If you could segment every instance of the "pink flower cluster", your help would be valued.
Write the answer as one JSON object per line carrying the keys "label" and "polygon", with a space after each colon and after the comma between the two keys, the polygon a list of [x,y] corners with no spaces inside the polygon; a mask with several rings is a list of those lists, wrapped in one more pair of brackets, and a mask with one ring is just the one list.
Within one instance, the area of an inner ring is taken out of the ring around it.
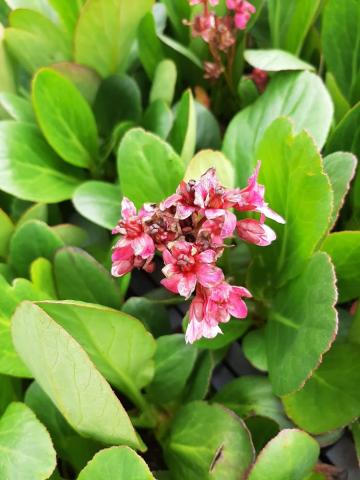
{"label": "pink flower cluster", "polygon": [[[269,245],[276,237],[275,232],[264,223],[267,217],[284,224],[283,218],[269,208],[264,199],[265,188],[257,182],[260,163],[244,189],[229,189],[222,186],[217,178],[215,169],[211,168],[197,181],[181,182],[175,193],[158,205],[146,204],[137,212],[133,203],[125,197],[122,202],[122,217],[112,233],[121,235],[113,250],[112,261],[112,275],[121,276],[129,272],[135,267],[151,272],[154,268],[154,256],[156,251],[161,253],[165,265],[162,271],[165,277],[161,283],[170,291],[188,299],[195,291],[195,296],[191,304],[189,314],[190,319],[186,333],[186,341],[192,343],[201,337],[212,338],[221,332],[218,324],[230,321],[230,317],[245,318],[248,312],[243,297],[251,297],[249,291],[242,287],[230,285],[226,282],[223,271],[215,264],[226,247],[225,241],[233,236],[235,230],[239,237],[247,242],[261,246]],[[232,209],[242,212],[256,212],[260,214],[259,220],[248,218],[238,220]]]}
{"label": "pink flower cluster", "polygon": [[252,14],[256,13],[256,8],[252,4],[245,0],[226,0],[226,5],[229,10],[233,10],[235,14],[234,17],[234,22],[237,29],[243,30],[245,29],[250,19]]}

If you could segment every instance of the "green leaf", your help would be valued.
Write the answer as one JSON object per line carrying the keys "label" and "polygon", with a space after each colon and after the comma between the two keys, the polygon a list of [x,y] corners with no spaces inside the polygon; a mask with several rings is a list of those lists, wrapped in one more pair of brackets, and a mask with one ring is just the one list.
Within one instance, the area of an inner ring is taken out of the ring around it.
{"label": "green leaf", "polygon": [[325,172],[328,175],[334,195],[334,203],[330,226],[329,227],[329,231],[333,228],[340,213],[340,211],[345,201],[346,195],[350,187],[350,183],[354,176],[357,164],[357,160],[355,156],[351,154],[342,152],[338,152],[326,156],[323,160],[323,164]]}
{"label": "green leaf", "polygon": [[244,475],[253,460],[254,452],[249,433],[241,419],[219,405],[209,405],[204,402],[192,402],[181,408],[173,419],[164,449],[165,459],[169,467],[173,480],[196,480],[208,478],[213,478],[231,480],[237,480]]}
{"label": "green leaf", "polygon": [[210,168],[215,168],[216,170],[217,176],[221,184],[227,187],[234,187],[235,179],[235,174],[233,166],[225,156],[220,152],[209,150],[203,150],[195,155],[189,163],[186,170],[184,178],[185,181],[193,180],[197,180]]}
{"label": "green leaf", "polygon": [[4,412],[9,404],[14,401],[20,400],[22,396],[22,387],[21,380],[13,378],[9,376],[1,375],[0,373],[0,417]]}
{"label": "green leaf", "polygon": [[34,78],[32,86],[32,99],[37,118],[41,129],[48,142],[59,155],[67,162],[78,167],[90,168],[97,162],[98,148],[97,130],[94,117],[88,104],[75,86],[68,80],[60,74],[51,69],[41,69]]}
{"label": "green leaf", "polygon": [[105,137],[110,135],[112,130],[117,123],[127,120],[138,122],[140,118],[142,110],[141,101],[141,93],[139,88],[134,79],[126,75],[113,75],[103,80],[98,90],[94,105],[94,110],[100,133]]}
{"label": "green leaf", "polygon": [[54,203],[71,198],[73,192],[80,181],[76,176],[75,170],[61,161],[43,139],[36,127],[27,124],[10,121],[0,122],[0,188],[4,191],[25,200],[50,203]]}
{"label": "green leaf", "polygon": [[72,337],[38,306],[24,301],[16,311],[12,321],[12,333],[15,347],[41,387],[50,398],[73,428],[81,434],[109,444],[127,444],[139,449],[140,444],[126,412],[106,381],[96,369],[83,349]]}
{"label": "green leaf", "polygon": [[360,393],[358,387],[360,379],[360,372],[358,368],[360,360],[360,350],[359,345],[349,344],[337,344],[324,357],[323,362],[301,390],[283,398],[283,402],[288,416],[300,427],[313,434],[324,433],[347,425],[359,416],[360,402]]}
{"label": "green leaf", "polygon": [[57,297],[52,264],[48,259],[41,257],[34,260],[31,264],[30,271],[30,275],[31,281],[35,288],[48,294],[50,299],[56,299]]}
{"label": "green leaf", "polygon": [[266,339],[269,373],[275,394],[284,395],[299,389],[321,361],[323,355],[330,347],[335,338],[337,329],[337,313],[334,307],[337,297],[334,268],[327,254],[320,252],[316,252],[308,263],[302,274],[290,282],[277,293],[269,313],[270,317],[266,329]]}
{"label": "green leaf", "polygon": [[0,91],[11,92],[15,92],[16,88],[15,83],[13,68],[6,48],[5,47],[4,43],[5,30],[0,22],[0,69],[1,73],[0,80]]}
{"label": "green leaf", "polygon": [[27,222],[31,220],[38,220],[46,223],[48,219],[48,208],[46,204],[39,203],[33,205],[27,209],[24,213],[22,213],[16,224],[16,229],[17,229],[22,225]]}
{"label": "green leaf", "polygon": [[145,130],[148,130],[154,133],[164,140],[166,139],[172,127],[173,123],[173,113],[172,111],[164,100],[159,99],[150,104],[143,117],[142,124]]}
{"label": "green leaf", "polygon": [[0,208],[0,257],[6,257],[8,252],[9,243],[12,235],[14,231],[14,225],[12,221],[8,215]]}
{"label": "green leaf", "polygon": [[44,15],[48,18],[54,20],[56,19],[56,14],[49,4],[48,0],[4,0],[7,5],[13,10],[18,9],[27,9],[34,10]]}
{"label": "green leaf", "polygon": [[210,388],[212,373],[215,366],[215,362],[214,357],[211,351],[204,351],[199,354],[196,362],[191,376],[188,380],[186,388],[184,392],[183,397],[185,403],[198,400],[203,400],[206,396]]}
{"label": "green leaf", "polygon": [[330,234],[325,240],[322,246],[322,250],[329,254],[334,264],[338,283],[339,299],[340,303],[354,299],[360,296],[360,231],[343,231]]}
{"label": "green leaf", "polygon": [[67,62],[63,62],[54,64],[49,67],[59,73],[64,77],[71,81],[77,88],[91,106],[94,102],[97,91],[100,85],[101,79],[99,75],[92,69],[75,63]]}
{"label": "green leaf", "polygon": [[54,233],[62,240],[64,244],[68,246],[83,247],[89,243],[89,237],[88,232],[84,229],[76,225],[70,224],[59,224],[51,228]]}
{"label": "green leaf", "polygon": [[242,346],[244,355],[247,359],[253,366],[259,370],[266,372],[268,369],[267,361],[266,344],[265,331],[263,327],[259,329],[253,330],[247,334],[244,338]]}
{"label": "green leaf", "polygon": [[240,320],[232,318],[228,323],[221,324],[222,335],[217,335],[214,339],[209,339],[203,338],[195,342],[195,344],[198,348],[202,349],[217,350],[229,345],[242,336],[246,332],[250,325],[250,321],[245,319]]}
{"label": "green leaf", "polygon": [[[158,38],[160,39],[163,46],[165,50],[166,57],[174,59],[175,63],[178,64],[178,59],[181,64],[185,65],[189,65],[194,72],[194,76],[198,75],[200,71],[204,68],[200,59],[191,49],[186,47],[181,43],[166,35],[158,33]],[[178,70],[181,72],[181,69]]]}
{"label": "green leaf", "polygon": [[5,30],[5,41],[10,51],[24,68],[30,73],[34,73],[38,68],[71,59],[71,42],[52,21],[36,11],[24,9],[17,9],[12,12],[9,17],[10,27]]}
{"label": "green leaf", "polygon": [[275,437],[279,433],[280,429],[278,424],[273,420],[267,417],[257,416],[250,416],[245,421],[246,425],[250,432],[253,444],[257,453],[259,453],[269,441]]}
{"label": "green leaf", "polygon": [[262,480],[269,477],[273,480],[303,480],[310,473],[317,462],[319,456],[320,450],[318,443],[309,435],[299,430],[293,429],[284,429],[277,436],[268,443],[260,453],[255,463],[250,470],[248,477],[249,480]]}
{"label": "green leaf", "polygon": [[157,66],[155,72],[151,90],[150,93],[150,103],[154,102],[157,100],[164,100],[168,105],[172,104],[175,91],[176,82],[177,78],[177,69],[175,64],[172,60],[166,59],[160,62]]}
{"label": "green leaf", "polygon": [[332,98],[334,105],[334,115],[336,123],[339,123],[345,115],[350,109],[350,105],[343,95],[338,86],[334,77],[330,72],[326,72],[326,85],[329,92]]}
{"label": "green leaf", "polygon": [[86,218],[96,224],[110,230],[115,227],[119,219],[120,215],[121,192],[118,186],[109,183],[96,181],[86,181],[76,189],[73,198],[73,202],[77,211]]}
{"label": "green leaf", "polygon": [[48,430],[54,443],[55,449],[60,457],[70,463],[78,473],[92,457],[100,447],[100,444],[90,439],[82,437],[73,430],[50,399],[44,392],[36,382],[33,382],[26,391],[25,402],[33,411],[39,419],[45,426]]}
{"label": "green leaf", "polygon": [[9,261],[15,270],[19,275],[24,277],[28,276],[30,265],[35,258],[43,257],[52,260],[56,250],[64,246],[62,240],[43,222],[34,220],[25,223],[17,229],[11,240],[10,245]]}
{"label": "green leaf", "polygon": [[144,324],[145,328],[153,334],[153,336],[158,337],[164,335],[170,334],[171,330],[169,314],[164,305],[158,304],[144,297],[131,297],[122,305],[122,311],[140,320]]}
{"label": "green leaf", "polygon": [[358,460],[360,459],[360,421],[358,420],[355,422],[354,422],[350,428],[352,433],[355,444],[356,452]]}
{"label": "green leaf", "polygon": [[178,334],[167,335],[160,337],[156,340],[157,346],[154,359],[155,365],[155,372],[153,380],[147,388],[147,393],[151,401],[157,404],[165,405],[176,399],[183,390],[194,366],[197,354],[197,349],[193,346],[185,344],[184,335]]}
{"label": "green leaf", "polygon": [[296,54],[300,53],[303,43],[310,28],[315,19],[320,4],[320,0],[288,0],[286,3],[281,0],[269,0],[268,4],[270,31],[271,31],[272,45],[275,48],[280,48]]}
{"label": "green leaf", "polygon": [[358,87],[360,78],[360,51],[358,47],[360,40],[360,6],[357,0],[347,0],[345,3],[340,0],[329,0],[324,9],[322,32],[322,41],[323,51],[328,69],[334,76],[337,83],[345,97],[353,104],[360,99]]}
{"label": "green leaf", "polygon": [[253,67],[266,71],[275,72],[286,70],[307,70],[311,71],[315,70],[313,66],[294,55],[284,50],[276,49],[249,49],[244,52],[244,59]]}
{"label": "green leaf", "polygon": [[288,116],[293,120],[296,133],[305,128],[313,136],[319,149],[324,145],[331,124],[333,113],[333,108],[330,96],[319,77],[311,72],[284,72],[275,74],[263,95],[250,106],[238,113],[230,123],[225,136],[223,150],[225,154],[234,164],[237,176],[237,185],[244,186],[252,172],[258,159],[255,152],[267,128],[278,116]]}
{"label": "green leaf", "polygon": [[124,480],[128,479],[135,480],[155,480],[144,460],[132,450],[127,447],[113,447],[98,452],[95,456],[80,473],[78,480]]}
{"label": "green leaf", "polygon": [[185,165],[187,165],[191,159],[194,153],[196,144],[196,115],[194,102],[192,94],[190,90],[186,90],[176,108],[175,119],[174,123],[169,135],[169,142],[180,155]]}
{"label": "green leaf", "polygon": [[128,57],[132,44],[135,38],[138,25],[143,16],[150,10],[153,0],[134,0],[130,2],[126,0],[113,0],[106,2],[102,0],[88,0],[82,10],[76,28],[74,41],[75,47],[75,60],[79,63],[92,67],[103,77],[125,70]]}
{"label": "green leaf", "polygon": [[115,282],[108,271],[90,255],[86,252],[78,248],[70,247],[65,247],[57,252],[54,259],[54,272],[59,299],[79,300],[85,302],[103,305],[115,308],[120,308],[120,292]]}
{"label": "green leaf", "polygon": [[213,113],[207,108],[198,102],[195,102],[196,120],[196,151],[204,149],[212,149],[217,150],[221,148],[222,141],[219,123]]}
{"label": "green leaf", "polygon": [[86,0],[76,0],[68,3],[64,3],[63,0],[48,0],[48,2],[53,8],[58,15],[60,19],[61,23],[63,27],[69,34],[71,39],[81,10]]}
{"label": "green leaf", "polygon": [[287,426],[287,423],[281,402],[274,394],[270,383],[267,377],[247,375],[234,380],[224,386],[211,400],[222,404],[233,411],[241,418],[247,418],[255,415],[272,419],[281,427]]}
{"label": "green leaf", "polygon": [[139,390],[150,382],[154,374],[154,363],[153,358],[156,346],[154,339],[146,330],[140,321],[124,313],[101,306],[72,301],[65,302],[43,302],[39,305],[82,346],[101,373],[113,384],[130,398],[136,406],[144,407]]}
{"label": "green leaf", "polygon": [[[155,21],[152,11],[144,16],[139,25],[137,38],[138,44],[138,52],[140,60],[149,78],[153,79],[157,66],[165,57],[165,54],[160,40],[157,35]],[[159,5],[157,2],[155,6]]]}
{"label": "green leaf", "polygon": [[165,5],[168,16],[177,36],[181,42],[187,44],[189,40],[190,34],[188,26],[184,25],[183,20],[189,20],[190,18],[191,9],[187,0],[177,0],[175,3],[171,0],[160,0]]}
{"label": "green leaf", "polygon": [[49,297],[35,288],[28,280],[22,279],[15,279],[11,287],[1,275],[0,277],[0,372],[9,375],[23,377],[31,377],[30,372],[19,357],[13,345],[10,329],[11,318],[17,307],[23,300],[42,300]]}
{"label": "green leaf", "polygon": [[7,113],[9,117],[18,121],[23,122],[35,123],[35,119],[33,111],[30,103],[22,97],[9,92],[2,92],[0,95],[0,107]]}
{"label": "green leaf", "polygon": [[15,402],[9,405],[9,406],[0,420],[0,449],[4,452],[0,457],[0,477],[5,479],[38,480],[45,480],[51,475],[56,466],[56,453],[54,449],[49,435],[45,428],[39,421],[31,410],[25,405],[19,402]]}
{"label": "green leaf", "polygon": [[[169,145],[153,134],[148,133],[141,129],[133,129],[125,135],[120,145],[117,156],[117,163],[121,189],[122,193],[133,201],[138,208],[145,202],[152,202],[157,203],[174,193],[176,188],[182,179],[184,171],[183,163],[179,157]],[[146,189],[142,188],[146,184]]]}
{"label": "green leaf", "polygon": [[285,219],[286,225],[271,223],[277,235],[276,241],[264,249],[257,249],[257,264],[261,263],[262,270],[265,274],[257,280],[265,287],[281,286],[299,274],[304,268],[307,261],[312,255],[321,239],[328,230],[330,217],[333,209],[333,197],[329,180],[323,170],[322,159],[312,139],[305,131],[295,136],[291,123],[286,119],[282,118],[275,121],[267,130],[257,150],[256,157],[262,161],[259,176],[259,183],[264,184],[266,188],[265,197],[270,206]]}

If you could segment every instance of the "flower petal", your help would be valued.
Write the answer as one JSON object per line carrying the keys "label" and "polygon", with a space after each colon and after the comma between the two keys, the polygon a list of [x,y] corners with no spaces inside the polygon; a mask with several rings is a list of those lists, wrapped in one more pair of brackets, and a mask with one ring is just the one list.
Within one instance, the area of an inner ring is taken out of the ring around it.
{"label": "flower petal", "polygon": [[220,268],[209,264],[204,263],[196,266],[196,275],[200,284],[208,288],[213,287],[218,284],[224,280],[224,274]]}
{"label": "flower petal", "polygon": [[178,284],[178,293],[188,299],[193,292],[195,288],[197,280],[196,275],[192,273],[187,273],[185,274],[179,275],[181,278]]}
{"label": "flower petal", "polygon": [[121,211],[122,217],[126,220],[130,218],[131,217],[136,215],[136,209],[134,203],[126,197],[123,197],[121,205]]}

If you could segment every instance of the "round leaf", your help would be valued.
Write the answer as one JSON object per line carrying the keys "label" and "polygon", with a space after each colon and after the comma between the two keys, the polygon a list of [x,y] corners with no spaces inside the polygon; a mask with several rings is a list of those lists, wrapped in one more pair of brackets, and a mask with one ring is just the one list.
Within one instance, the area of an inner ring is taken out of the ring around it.
{"label": "round leaf", "polygon": [[192,179],[197,180],[210,168],[214,167],[216,170],[217,176],[221,184],[227,187],[233,187],[235,180],[235,174],[233,166],[221,152],[210,150],[203,150],[194,156],[188,165],[185,173],[184,180],[188,181]]}
{"label": "round leaf", "polygon": [[264,50],[258,49],[254,50],[245,50],[244,55],[245,60],[253,67],[266,71],[270,71],[297,70],[307,70],[311,71],[315,68],[306,62],[303,61],[296,56],[284,50],[276,49],[268,49]]}
{"label": "round leaf", "polygon": [[243,352],[245,356],[252,365],[256,368],[262,371],[267,371],[268,369],[267,361],[266,344],[265,332],[264,327],[250,332],[244,337],[243,344]]}

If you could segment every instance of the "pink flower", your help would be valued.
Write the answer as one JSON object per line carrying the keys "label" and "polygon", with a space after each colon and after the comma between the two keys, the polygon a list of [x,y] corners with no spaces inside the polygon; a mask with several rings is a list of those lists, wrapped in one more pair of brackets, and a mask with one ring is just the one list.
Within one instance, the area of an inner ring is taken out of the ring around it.
{"label": "pink flower", "polygon": [[183,241],[175,242],[170,250],[164,250],[163,255],[165,266],[162,270],[166,278],[160,282],[171,292],[178,293],[188,299],[194,290],[197,283],[198,282],[205,287],[213,287],[223,281],[224,277],[222,270],[215,266],[216,256],[216,252],[210,249],[203,251],[199,251],[195,244]]}
{"label": "pink flower", "polygon": [[270,218],[276,222],[284,224],[285,220],[279,215],[268,207],[268,204],[264,201],[265,187],[257,182],[258,175],[261,162],[258,162],[258,164],[253,175],[249,178],[247,187],[239,191],[239,195],[237,198],[237,202],[234,208],[240,211],[253,211],[261,213],[261,215],[265,217]]}
{"label": "pink flower", "polygon": [[[207,0],[189,0],[190,5],[193,6],[199,4],[203,4],[207,3]],[[208,0],[210,4],[210,5],[215,6],[218,4],[219,0]]]}
{"label": "pink flower", "polygon": [[211,37],[213,36],[215,24],[215,16],[212,12],[205,14],[197,15],[191,23],[190,22],[192,34],[195,38],[196,37],[200,36],[205,42],[209,42]]}
{"label": "pink flower", "polygon": [[250,77],[256,85],[260,93],[264,91],[266,87],[269,80],[269,76],[268,76],[267,72],[264,71],[258,68],[254,68],[251,73]]}
{"label": "pink flower", "polygon": [[256,8],[250,3],[245,0],[226,0],[226,4],[228,9],[236,11],[235,12],[234,20],[236,28],[243,30],[245,29],[250,19],[252,14],[256,13]]}
{"label": "pink flower", "polygon": [[129,200],[125,196],[122,201],[122,218],[112,232],[114,234],[122,234],[120,239],[116,244],[112,256],[112,275],[117,276],[122,276],[130,271],[135,267],[142,267],[148,270],[152,268],[150,265],[155,252],[155,246],[151,237],[144,230],[144,220],[152,215],[152,210],[144,206],[137,215],[135,205]]}
{"label": "pink flower", "polygon": [[186,343],[192,343],[202,337],[211,338],[222,332],[218,324],[228,322],[232,316],[239,318],[245,318],[247,315],[247,307],[242,297],[250,298],[251,294],[248,290],[242,287],[232,286],[224,281],[211,289],[207,289],[200,286],[197,288],[196,295],[190,307],[189,316],[190,320],[186,332]]}
{"label": "pink flower", "polygon": [[276,234],[271,228],[264,224],[256,220],[252,219],[245,219],[237,222],[237,233],[241,239],[253,244],[260,246],[267,246],[271,244],[276,238]]}
{"label": "pink flower", "polygon": [[176,210],[175,217],[181,220],[183,220],[191,216],[198,209],[194,203],[194,192],[193,187],[196,182],[188,182],[182,181],[178,187],[175,194],[172,195],[165,200],[160,204],[160,209],[163,211],[175,206]]}

